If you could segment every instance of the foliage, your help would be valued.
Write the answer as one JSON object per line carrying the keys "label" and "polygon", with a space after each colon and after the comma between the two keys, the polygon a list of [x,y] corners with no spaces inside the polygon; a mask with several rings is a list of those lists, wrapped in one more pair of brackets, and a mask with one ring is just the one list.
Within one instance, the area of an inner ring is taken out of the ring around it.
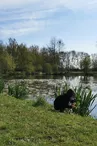
{"label": "foliage", "polygon": [[92,105],[95,99],[96,97],[97,99],[97,94],[93,95],[92,92],[93,91],[89,88],[88,87],[84,88],[81,86],[79,87],[77,89],[77,86],[74,90],[76,95],[76,108],[74,109],[75,113],[76,113],[83,116],[88,116],[96,106],[95,104],[94,106],[91,110],[90,108]]}
{"label": "foliage", "polygon": [[15,68],[15,63],[12,56],[7,53],[8,52],[3,52],[2,56],[1,54],[0,57],[0,71],[1,73],[5,73],[9,71],[13,71]]}
{"label": "foliage", "polygon": [[[63,51],[64,47],[64,42],[60,39],[56,39],[55,37],[53,38],[52,38],[47,46],[42,48],[38,48],[40,47],[36,45],[32,45],[29,47],[27,47],[26,44],[20,43],[22,44],[18,44],[18,43],[14,38],[10,38],[8,39],[8,43],[3,44],[2,40],[1,42],[0,40],[0,73],[4,73],[5,74],[9,73],[14,73],[16,74],[18,72],[25,72],[26,75],[38,73],[42,72],[43,73],[50,74],[65,73],[70,71],[70,68],[73,72],[74,66],[71,65],[71,61],[76,60],[74,59],[78,60],[78,56],[80,55],[80,58],[83,58],[80,63],[80,67],[82,71],[83,70],[85,75],[89,73],[88,72],[91,68],[91,60],[90,56],[86,53],[85,54],[82,52],[78,54],[74,51],[69,52],[65,52]],[[97,62],[96,60],[92,60],[92,65],[94,70],[97,70]],[[80,71],[79,67],[78,69]],[[79,66],[79,62],[78,65]]]}
{"label": "foliage", "polygon": [[28,90],[26,86],[25,82],[21,82],[21,83],[16,82],[16,83],[8,86],[8,95],[11,95],[17,98],[26,98],[28,94]]}
{"label": "foliage", "polygon": [[52,69],[53,73],[57,74],[58,72],[58,66],[59,65],[56,64],[52,65]]}
{"label": "foliage", "polygon": [[0,79],[0,93],[2,93],[5,85],[4,81],[1,77]]}
{"label": "foliage", "polygon": [[91,63],[90,56],[85,56],[85,58],[83,58],[80,62],[80,68],[83,69],[85,75],[86,73],[87,75],[89,68],[90,70]]}
{"label": "foliage", "polygon": [[96,70],[97,72],[97,58],[92,60],[92,64],[93,70]]}
{"label": "foliage", "polygon": [[50,63],[46,63],[45,65],[44,63],[43,70],[44,73],[51,74],[52,72],[52,67]]}
{"label": "foliage", "polygon": [[58,96],[67,92],[70,86],[68,86],[70,85],[66,83],[62,86],[56,86],[55,91],[55,98]]}

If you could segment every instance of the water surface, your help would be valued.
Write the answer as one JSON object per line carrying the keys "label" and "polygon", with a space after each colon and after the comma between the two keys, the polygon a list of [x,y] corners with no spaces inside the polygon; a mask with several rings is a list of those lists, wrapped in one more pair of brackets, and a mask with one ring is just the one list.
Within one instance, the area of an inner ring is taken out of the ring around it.
{"label": "water surface", "polygon": [[[41,76],[43,77],[38,77],[31,79],[14,79],[8,80],[6,81],[6,85],[5,90],[7,90],[8,84],[13,84],[11,83],[19,82],[23,81],[26,82],[27,86],[29,90],[29,99],[31,100],[38,96],[45,97],[49,103],[50,102],[52,105],[54,100],[55,90],[56,86],[62,87],[65,83],[69,84],[71,88],[73,87],[77,87],[81,85],[84,87],[88,86],[89,87],[92,89],[93,94],[97,94],[97,77],[89,76],[90,77],[78,76],[72,76],[68,77],[64,76],[43,76],[45,77]],[[91,115],[96,118],[97,118],[97,107],[92,111]],[[93,105],[92,105],[93,107],[96,103],[97,105],[97,99],[96,99]]]}

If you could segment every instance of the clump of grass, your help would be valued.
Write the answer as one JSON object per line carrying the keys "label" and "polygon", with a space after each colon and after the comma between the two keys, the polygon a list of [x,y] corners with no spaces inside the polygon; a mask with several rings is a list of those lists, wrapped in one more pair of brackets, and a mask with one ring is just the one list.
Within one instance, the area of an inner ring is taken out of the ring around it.
{"label": "clump of grass", "polygon": [[91,110],[89,107],[91,107],[94,102],[96,97],[97,97],[97,94],[93,95],[92,92],[92,90],[91,89],[87,87],[83,88],[82,86],[78,87],[77,89],[77,86],[74,90],[76,95],[76,109],[75,107],[74,112],[82,116],[88,116],[96,106],[95,104],[94,106]]}
{"label": "clump of grass", "polygon": [[8,86],[8,95],[15,96],[13,97],[20,98],[26,98],[28,94],[28,90],[26,84],[23,82],[20,83],[16,82],[16,83]]}
{"label": "clump of grass", "polygon": [[37,98],[35,101],[34,100],[32,105],[36,107],[41,106],[42,106],[46,107],[48,104],[45,98],[41,97],[37,97]]}
{"label": "clump of grass", "polygon": [[2,130],[6,130],[7,128],[6,129],[6,124],[0,121],[0,132]]}
{"label": "clump of grass", "polygon": [[2,93],[5,85],[4,81],[1,77],[0,79],[0,93]]}

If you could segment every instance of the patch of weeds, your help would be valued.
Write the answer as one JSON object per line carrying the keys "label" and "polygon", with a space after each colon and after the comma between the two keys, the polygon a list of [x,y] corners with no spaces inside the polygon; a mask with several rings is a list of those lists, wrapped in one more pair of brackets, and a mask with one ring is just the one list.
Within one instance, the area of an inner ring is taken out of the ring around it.
{"label": "patch of weeds", "polygon": [[28,90],[26,85],[25,82],[21,82],[21,83],[16,82],[16,83],[8,86],[8,95],[15,96],[13,97],[20,98],[26,98],[28,94]]}
{"label": "patch of weeds", "polygon": [[35,101],[34,100],[32,105],[36,107],[39,106],[47,106],[48,104],[45,98],[41,97],[37,97],[37,98]]}

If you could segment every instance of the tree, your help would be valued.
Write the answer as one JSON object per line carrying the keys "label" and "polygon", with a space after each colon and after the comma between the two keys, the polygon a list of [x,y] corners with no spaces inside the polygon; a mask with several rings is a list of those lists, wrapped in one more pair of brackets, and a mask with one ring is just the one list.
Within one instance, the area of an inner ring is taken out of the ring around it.
{"label": "tree", "polygon": [[84,58],[80,61],[80,67],[84,72],[85,75],[87,75],[91,65],[91,60],[89,54],[88,56],[84,56],[86,57]]}
{"label": "tree", "polygon": [[64,44],[62,40],[60,39],[56,39],[54,36],[50,41],[49,45],[47,49],[48,49],[48,53],[49,57],[48,64],[49,62],[52,66],[55,65],[57,70],[57,68],[60,69],[60,66],[62,62],[60,62],[61,58],[60,60],[60,52],[61,54],[60,50],[63,48]]}
{"label": "tree", "polygon": [[7,46],[7,51],[9,54],[15,58],[17,56],[16,52],[17,54],[17,50],[18,44],[16,40],[17,39],[9,38],[9,44]]}
{"label": "tree", "polygon": [[2,56],[1,54],[0,57],[0,72],[2,73],[11,72],[9,71],[14,71],[15,67],[15,63],[14,62],[13,57],[6,52],[3,52]]}
{"label": "tree", "polygon": [[52,68],[51,64],[47,63],[45,63],[43,68],[43,72],[47,74],[51,74],[52,72]]}
{"label": "tree", "polygon": [[97,57],[95,58],[93,58],[92,61],[92,69],[97,71]]}
{"label": "tree", "polygon": [[18,49],[17,47],[18,51],[16,65],[16,70],[18,71],[27,72],[25,73],[30,73],[34,72],[34,67],[32,63],[32,59],[31,52],[27,49],[26,45],[22,44],[18,45]]}
{"label": "tree", "polygon": [[57,39],[57,44],[59,54],[61,52],[63,47],[64,47],[64,43],[60,38],[58,41]]}

